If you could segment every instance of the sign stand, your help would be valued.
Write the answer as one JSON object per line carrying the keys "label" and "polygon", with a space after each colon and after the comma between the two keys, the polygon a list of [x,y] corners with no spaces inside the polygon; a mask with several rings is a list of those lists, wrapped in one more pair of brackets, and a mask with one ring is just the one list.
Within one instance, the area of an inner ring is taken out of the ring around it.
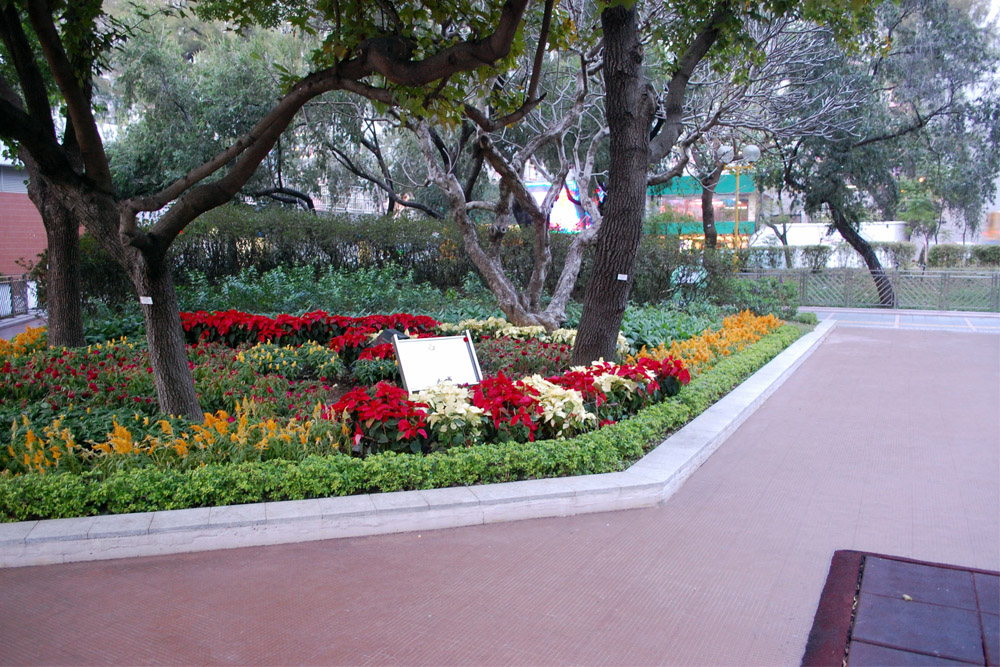
{"label": "sign stand", "polygon": [[450,381],[457,385],[470,384],[479,384],[482,380],[482,372],[469,333],[467,329],[464,335],[445,337],[400,339],[397,335],[393,336],[393,344],[404,387],[408,393],[418,392],[443,381]]}

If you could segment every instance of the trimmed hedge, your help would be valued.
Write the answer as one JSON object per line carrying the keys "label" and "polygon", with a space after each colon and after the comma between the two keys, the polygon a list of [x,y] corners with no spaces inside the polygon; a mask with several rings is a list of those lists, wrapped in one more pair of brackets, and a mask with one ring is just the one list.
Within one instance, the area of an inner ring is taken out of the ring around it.
{"label": "trimmed hedge", "polygon": [[[443,289],[461,287],[468,274],[478,272],[465,253],[458,227],[449,221],[366,216],[316,215],[279,209],[256,210],[248,206],[226,205],[205,213],[185,229],[168,250],[176,284],[186,284],[190,270],[199,273],[211,284],[251,268],[262,274],[276,268],[307,265],[319,270],[351,271],[395,266],[412,273],[413,281]],[[678,237],[643,236],[640,242],[631,300],[643,303],[660,302],[685,285],[672,284],[671,277],[678,267],[700,267],[701,258],[699,254],[681,251]],[[116,307],[135,302],[134,290],[124,272],[86,233],[81,239],[82,289],[84,299]],[[533,232],[530,228],[509,230],[502,239],[502,255],[505,268],[517,284],[528,284],[533,265]],[[551,234],[552,267],[546,280],[550,294],[557,282],[572,238],[571,234]],[[593,249],[586,249],[577,284],[579,298],[591,275]],[[40,283],[43,303],[46,276],[43,256],[31,276]],[[479,231],[484,247],[489,241],[489,229],[485,226]]]}
{"label": "trimmed hedge", "polygon": [[953,268],[958,267],[993,268],[1000,267],[1000,245],[978,245],[938,244],[930,247],[927,259],[927,266],[937,268]]}
{"label": "trimmed hedge", "polygon": [[620,471],[751,375],[801,335],[800,329],[788,324],[747,349],[723,360],[694,379],[679,395],[644,410],[631,419],[571,439],[485,445],[457,448],[424,456],[388,452],[361,459],[344,456],[314,456],[297,463],[279,460],[228,465],[209,465],[189,471],[149,468],[124,471],[102,477],[98,473],[19,476],[0,478],[0,522],[60,518],[338,496],[363,493],[435,488]]}
{"label": "trimmed hedge", "polygon": [[[739,251],[742,269],[787,269],[786,258],[791,261],[792,268],[807,268],[814,271],[826,269],[828,262],[835,252],[841,252],[860,258],[853,249],[844,242],[833,245],[818,245],[786,246],[778,245],[750,247]],[[870,244],[884,266],[896,268],[905,268],[913,262],[917,252],[917,246],[911,242],[898,241],[894,242],[871,242]]]}

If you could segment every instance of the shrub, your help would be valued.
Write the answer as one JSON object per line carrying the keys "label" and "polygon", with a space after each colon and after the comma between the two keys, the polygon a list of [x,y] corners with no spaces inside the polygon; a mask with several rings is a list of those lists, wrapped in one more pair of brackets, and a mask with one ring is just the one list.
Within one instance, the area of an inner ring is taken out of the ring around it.
{"label": "shrub", "polygon": [[877,254],[885,266],[903,269],[908,267],[912,263],[917,252],[917,246],[911,242],[899,241],[894,242],[875,242],[871,243],[872,248]]}
{"label": "shrub", "polygon": [[[134,287],[122,268],[100,245],[98,241],[88,234],[83,234],[80,238],[80,279],[81,297],[85,305],[93,306],[98,305],[116,308],[131,304],[137,304]],[[29,270],[29,279],[36,281],[37,297],[40,305],[46,305],[47,289],[47,249],[38,255],[38,260]]]}
{"label": "shrub", "polygon": [[976,245],[971,247],[971,257],[973,261],[977,266],[990,267],[1000,267],[1000,245]]}
{"label": "shrub", "polygon": [[794,260],[797,248],[793,246],[773,245],[757,246],[740,250],[741,260],[741,268],[750,269],[779,269],[790,268],[786,262],[786,257],[790,257],[792,266],[794,266]]}
{"label": "shrub", "polygon": [[834,251],[834,247],[823,245],[809,245],[800,247],[801,256],[806,267],[815,272],[819,271],[826,268],[828,262]]}
{"label": "shrub", "polygon": [[739,311],[748,310],[757,315],[773,314],[782,319],[789,320],[795,316],[799,305],[797,288],[793,282],[787,282],[782,278],[764,277],[760,279],[735,278],[728,282],[729,291],[724,296],[724,302]]}
{"label": "shrub", "polygon": [[668,309],[662,306],[639,306],[630,304],[626,309],[622,325],[622,332],[635,349],[643,346],[654,347],[663,344],[668,344],[674,340],[682,340],[695,336],[716,323],[718,318],[690,315],[682,311]]}
{"label": "shrub", "polygon": [[965,246],[954,244],[938,244],[930,247],[927,258],[927,264],[932,267],[939,268],[952,268],[961,266],[965,262],[966,252]]}

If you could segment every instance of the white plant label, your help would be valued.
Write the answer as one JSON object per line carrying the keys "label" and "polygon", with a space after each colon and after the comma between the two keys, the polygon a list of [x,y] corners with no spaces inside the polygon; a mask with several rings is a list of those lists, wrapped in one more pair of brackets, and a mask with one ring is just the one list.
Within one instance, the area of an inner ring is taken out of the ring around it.
{"label": "white plant label", "polygon": [[139,300],[141,304],[148,305],[152,305],[153,302],[152,297],[148,296],[140,296]]}
{"label": "white plant label", "polygon": [[618,274],[617,279],[619,281],[626,281],[629,279],[628,278],[627,274]]}

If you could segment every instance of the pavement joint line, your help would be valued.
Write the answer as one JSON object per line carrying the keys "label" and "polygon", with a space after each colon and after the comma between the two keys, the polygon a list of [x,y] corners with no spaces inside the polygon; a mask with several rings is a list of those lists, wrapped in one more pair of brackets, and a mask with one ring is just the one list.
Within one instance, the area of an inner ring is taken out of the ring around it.
{"label": "pavement joint line", "polygon": [[[814,352],[838,324],[834,319],[825,319],[810,333],[805,334],[740,385],[625,471],[589,476],[528,480],[485,485],[217,507],[0,524],[0,568],[212,550],[424,530],[656,506],[670,497],[781,384]],[[671,457],[672,439],[676,439],[685,455]]]}

